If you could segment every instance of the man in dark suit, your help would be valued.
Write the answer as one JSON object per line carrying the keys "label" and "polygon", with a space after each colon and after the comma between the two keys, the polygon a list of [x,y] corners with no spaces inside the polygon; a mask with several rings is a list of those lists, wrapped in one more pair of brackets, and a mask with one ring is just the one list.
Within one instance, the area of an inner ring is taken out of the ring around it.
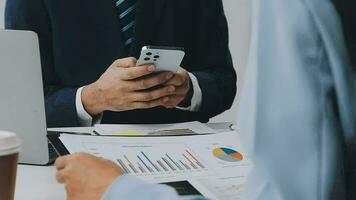
{"label": "man in dark suit", "polygon": [[[230,108],[236,94],[236,77],[228,46],[228,30],[221,0],[99,0],[77,1],[69,0],[7,0],[5,25],[7,29],[30,30],[34,31],[39,35],[45,92],[47,122],[49,127],[78,126],[87,126],[97,122],[106,123],[166,123],[190,121],[196,120],[206,122],[212,117]],[[186,54],[178,73],[172,74],[167,72],[148,76],[154,70],[154,66],[136,66],[136,58],[139,57],[141,48],[147,45],[184,47]],[[164,87],[153,87],[161,84]]]}

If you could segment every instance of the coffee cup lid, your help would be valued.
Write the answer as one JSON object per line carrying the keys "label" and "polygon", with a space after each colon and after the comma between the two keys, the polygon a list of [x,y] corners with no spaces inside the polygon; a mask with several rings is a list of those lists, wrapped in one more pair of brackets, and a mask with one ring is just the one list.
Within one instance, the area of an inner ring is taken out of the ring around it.
{"label": "coffee cup lid", "polygon": [[17,137],[15,133],[4,131],[0,131],[0,156],[4,156],[14,154],[19,152],[21,147],[21,140]]}

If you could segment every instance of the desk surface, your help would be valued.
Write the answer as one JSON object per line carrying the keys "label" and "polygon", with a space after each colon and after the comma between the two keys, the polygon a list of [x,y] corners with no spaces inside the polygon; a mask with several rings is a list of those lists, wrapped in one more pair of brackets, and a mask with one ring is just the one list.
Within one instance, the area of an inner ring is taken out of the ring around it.
{"label": "desk surface", "polygon": [[[15,200],[62,200],[66,198],[64,186],[56,182],[55,174],[56,170],[54,166],[38,166],[22,165],[18,166]],[[207,124],[212,128],[219,131],[224,131],[228,130],[229,123],[220,123],[218,124]],[[73,131],[83,132],[92,130],[89,128],[77,128]],[[59,131],[64,131],[63,129],[59,129]],[[64,129],[67,131],[72,129]]]}
{"label": "desk surface", "polygon": [[56,182],[55,173],[56,171],[54,166],[37,166],[19,165],[18,167],[16,188],[15,199],[18,200],[64,200],[66,197],[64,186]]}

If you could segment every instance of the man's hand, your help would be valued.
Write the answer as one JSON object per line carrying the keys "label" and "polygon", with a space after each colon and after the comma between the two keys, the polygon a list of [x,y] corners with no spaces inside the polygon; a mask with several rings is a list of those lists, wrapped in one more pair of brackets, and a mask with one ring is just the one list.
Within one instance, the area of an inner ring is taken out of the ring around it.
{"label": "man's hand", "polygon": [[107,160],[95,157],[88,154],[81,153],[68,156],[61,157],[56,160],[55,165],[58,170],[56,176],[58,182],[65,184],[65,188],[67,193],[67,200],[100,200],[108,188],[114,181],[115,179],[123,174],[120,168],[112,162]]}
{"label": "man's hand", "polygon": [[[186,91],[181,87],[184,76],[180,75],[172,79],[174,73],[166,72],[156,74],[152,74],[155,70],[155,66],[152,65],[136,66],[137,60],[134,58],[126,58],[115,61],[97,81],[85,87],[82,92],[82,102],[87,112],[93,116],[107,110],[114,111],[123,111],[137,109],[146,109],[165,105],[165,102],[174,103],[179,101],[175,98],[171,100],[167,98],[167,96],[176,95],[176,90],[175,85],[179,86],[179,93],[178,98]],[[152,90],[146,90],[155,86],[162,85],[169,80],[171,80],[171,84],[167,84],[163,87]]]}
{"label": "man's hand", "polygon": [[178,106],[186,107],[190,106],[190,102],[192,97],[193,90],[191,85],[191,81],[188,72],[184,69],[180,67],[177,72],[174,76],[172,76],[174,77],[164,84],[166,86],[175,86],[176,90],[174,94],[167,98],[169,99],[163,102],[163,106],[167,108],[174,108]]}

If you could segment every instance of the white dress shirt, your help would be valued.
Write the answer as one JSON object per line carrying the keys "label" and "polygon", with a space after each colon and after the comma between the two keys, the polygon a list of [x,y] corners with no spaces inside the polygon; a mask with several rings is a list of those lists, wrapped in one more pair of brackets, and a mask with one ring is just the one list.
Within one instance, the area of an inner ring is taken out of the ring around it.
{"label": "white dress shirt", "polygon": [[[354,186],[356,170],[343,164],[348,163],[353,164],[355,159],[349,160],[342,154],[347,153],[350,157],[355,148],[356,118],[356,77],[349,62],[342,32],[342,27],[336,12],[330,0],[253,0],[253,23],[249,64],[247,68],[244,86],[241,96],[238,123],[241,140],[245,147],[245,154],[252,159],[253,165],[245,189],[244,198],[250,200],[322,200],[333,199],[344,200],[343,193],[348,189],[355,191]],[[345,144],[349,144],[351,148],[346,148]],[[349,196],[347,199],[356,199]],[[347,178],[348,182],[341,180]]]}
{"label": "white dress shirt", "polygon": [[[89,127],[95,124],[97,124],[101,123],[102,118],[102,114],[99,115],[93,118],[90,114],[88,114],[83,105],[82,100],[81,94],[83,89],[83,87],[82,87],[77,90],[76,97],[76,108],[80,126],[85,127]],[[185,110],[193,112],[195,112],[199,111],[201,103],[202,103],[202,92],[197,79],[192,73],[188,73],[191,80],[193,89],[193,95],[191,101],[191,105],[188,107],[177,107],[178,109]]]}

